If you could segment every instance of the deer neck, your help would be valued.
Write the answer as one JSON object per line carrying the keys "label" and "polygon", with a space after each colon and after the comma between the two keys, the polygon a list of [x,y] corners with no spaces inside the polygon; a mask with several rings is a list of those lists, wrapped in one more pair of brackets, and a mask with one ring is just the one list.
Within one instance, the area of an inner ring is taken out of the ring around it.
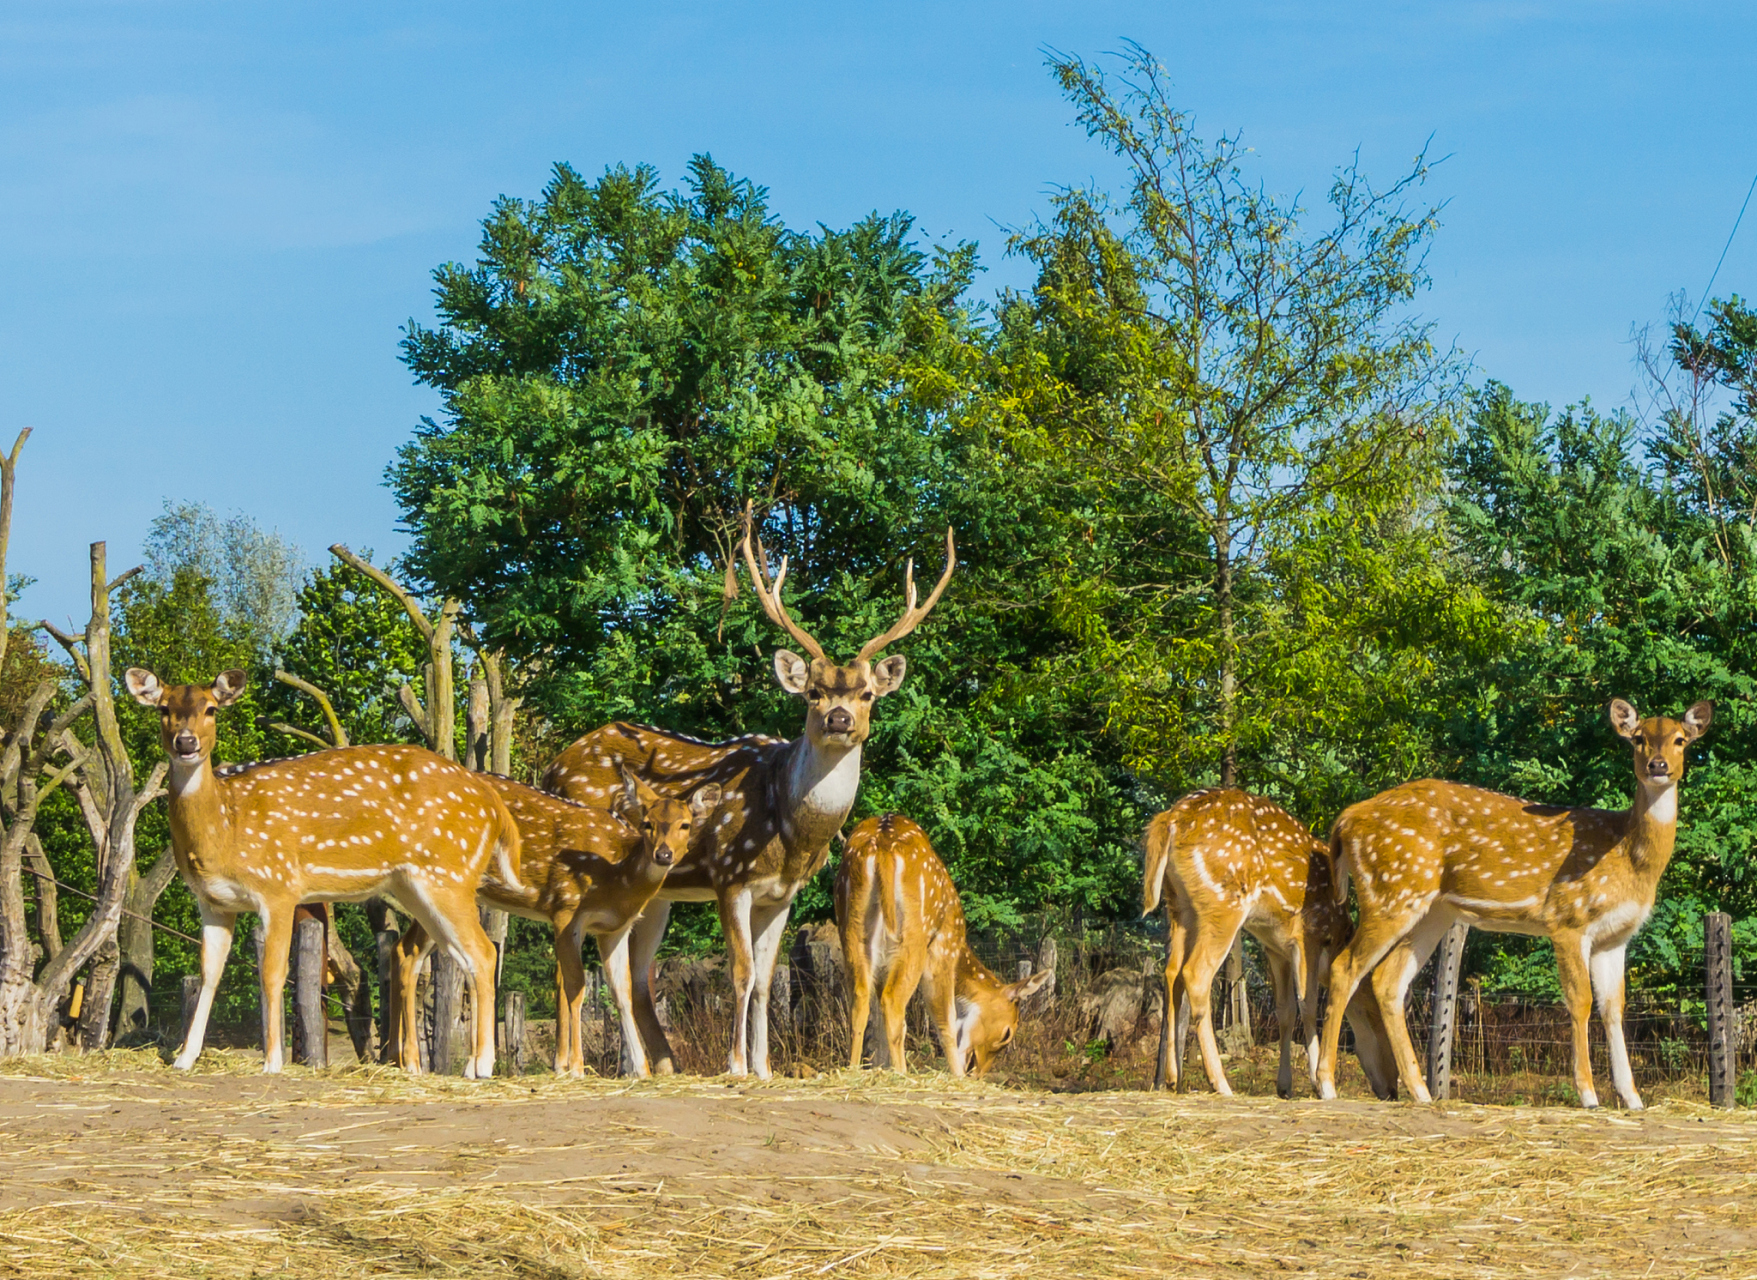
{"label": "deer neck", "polygon": [[1630,810],[1629,852],[1632,865],[1656,879],[1664,870],[1674,850],[1678,812],[1678,789],[1676,781],[1660,788],[1652,788],[1638,779],[1636,796]]}
{"label": "deer neck", "polygon": [[850,748],[832,748],[814,744],[804,735],[793,744],[785,775],[782,812],[793,829],[787,843],[810,850],[827,845],[831,837],[842,827],[856,799],[860,778],[862,748],[857,745]]}
{"label": "deer neck", "polygon": [[174,852],[193,868],[212,863],[222,855],[226,843],[227,825],[220,783],[206,758],[192,765],[172,762],[167,776],[168,812]]}

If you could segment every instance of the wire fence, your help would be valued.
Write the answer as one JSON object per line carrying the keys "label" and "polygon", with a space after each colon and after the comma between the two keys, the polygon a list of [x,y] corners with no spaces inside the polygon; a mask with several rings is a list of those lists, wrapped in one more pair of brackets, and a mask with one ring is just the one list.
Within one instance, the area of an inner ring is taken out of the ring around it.
{"label": "wire fence", "polygon": [[[1007,981],[1051,966],[1057,975],[1051,988],[1027,1007],[1009,1063],[1016,1075],[1054,1087],[1140,1087],[1151,1075],[1163,1006],[1164,928],[1157,920],[1049,932],[973,931],[969,940],[978,957]],[[1473,1083],[1477,1096],[1494,1096],[1493,1081],[1551,1077],[1554,1097],[1566,1098],[1571,1078],[1572,1030],[1568,1013],[1552,993],[1489,991],[1469,978],[1460,991],[1452,1061],[1454,1079]],[[848,1002],[833,930],[801,928],[778,977],[771,1017],[771,1054],[779,1070],[821,1070],[847,1063],[852,1056]],[[732,992],[722,957],[663,960],[654,981],[662,1019],[672,1037],[678,1069],[711,1073],[724,1069],[730,1036]],[[1696,1088],[1709,1071],[1709,1039],[1701,996],[1630,993],[1622,1024],[1638,1088],[1664,1083]],[[1271,989],[1261,955],[1253,941],[1245,947],[1243,998],[1235,1001],[1223,967],[1212,1002],[1216,1024],[1237,1055],[1241,1045],[1272,1046],[1280,1035]],[[605,1075],[620,1068],[620,1033],[608,993],[594,977],[586,1027],[587,1066]],[[1757,1071],[1757,982],[1734,986],[1736,1072]],[[1411,985],[1405,1017],[1418,1051],[1429,1037],[1432,963]],[[532,1017],[526,1057],[540,1068],[554,1052],[553,1014],[538,1008]],[[151,1037],[171,1045],[177,1039],[180,1006],[155,992]],[[911,1007],[911,1041],[927,1066],[936,1052],[934,1032],[918,999]],[[1608,1084],[1609,1063],[1603,1030],[1595,1012],[1588,1027],[1593,1072]],[[259,1042],[260,1015],[253,1012],[218,1034],[231,1044]],[[380,1000],[369,1002],[381,1021]]]}

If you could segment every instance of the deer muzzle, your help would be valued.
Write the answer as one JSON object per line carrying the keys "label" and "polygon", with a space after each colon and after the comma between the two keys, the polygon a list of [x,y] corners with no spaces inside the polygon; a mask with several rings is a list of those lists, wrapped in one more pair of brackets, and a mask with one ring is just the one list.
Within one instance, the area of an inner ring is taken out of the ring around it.
{"label": "deer muzzle", "polygon": [[200,750],[199,740],[195,734],[187,730],[183,730],[174,735],[172,742],[173,751],[180,757],[187,761],[197,756]]}
{"label": "deer muzzle", "polygon": [[850,711],[842,707],[835,707],[828,712],[825,717],[825,731],[832,734],[847,734],[853,731],[854,725],[854,717]]}

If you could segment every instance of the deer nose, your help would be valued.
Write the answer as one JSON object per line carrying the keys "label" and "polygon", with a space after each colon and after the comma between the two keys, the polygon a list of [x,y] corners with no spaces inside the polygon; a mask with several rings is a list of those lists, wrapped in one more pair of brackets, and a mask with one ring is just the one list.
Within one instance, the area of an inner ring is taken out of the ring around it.
{"label": "deer nose", "polygon": [[1654,757],[1648,763],[1648,769],[1650,776],[1669,776],[1669,763],[1662,757]]}
{"label": "deer nose", "polygon": [[835,707],[825,716],[825,726],[829,732],[838,734],[850,732],[854,724],[852,713],[843,707]]}
{"label": "deer nose", "polygon": [[654,850],[653,859],[657,865],[667,867],[672,866],[676,858],[673,850],[667,846],[661,845]]}
{"label": "deer nose", "polygon": [[180,755],[189,755],[195,753],[199,748],[199,742],[194,732],[183,730],[174,735],[173,746]]}

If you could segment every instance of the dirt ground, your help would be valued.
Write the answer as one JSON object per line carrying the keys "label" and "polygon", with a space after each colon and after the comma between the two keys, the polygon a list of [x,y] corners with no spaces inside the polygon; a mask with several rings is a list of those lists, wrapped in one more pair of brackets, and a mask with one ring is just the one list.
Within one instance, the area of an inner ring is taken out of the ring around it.
{"label": "dirt ground", "polygon": [[1757,1117],[1670,1101],[1641,1114],[1524,1108],[1108,1093],[1059,1094],[862,1071],[762,1083],[721,1079],[413,1081],[385,1068],[256,1075],[243,1055],[208,1054],[195,1075],[173,1074],[148,1052],[8,1063],[0,1082],[0,1275],[201,1276],[964,1276],[1281,1275],[1302,1276],[1749,1276],[1757,1273]]}

